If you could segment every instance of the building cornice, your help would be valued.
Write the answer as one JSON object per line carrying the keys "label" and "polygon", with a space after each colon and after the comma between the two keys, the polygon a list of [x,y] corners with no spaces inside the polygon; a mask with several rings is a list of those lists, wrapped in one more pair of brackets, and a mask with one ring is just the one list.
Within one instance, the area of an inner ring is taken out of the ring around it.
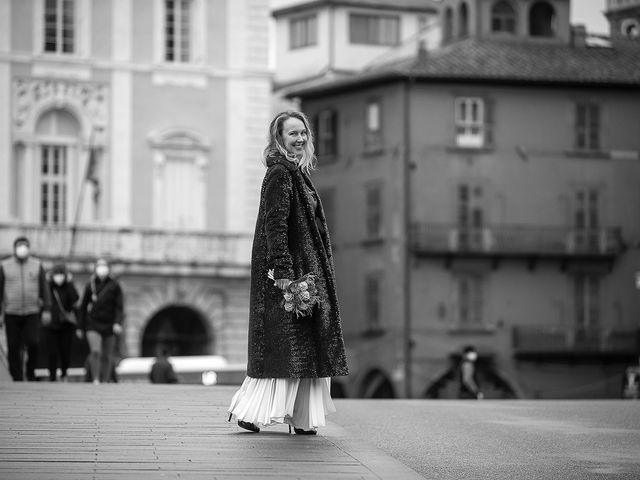
{"label": "building cornice", "polygon": [[277,9],[272,11],[272,16],[275,18],[306,12],[311,10],[328,6],[350,7],[353,8],[372,9],[384,11],[396,11],[420,13],[438,13],[438,8],[431,2],[426,2],[410,1],[391,3],[393,2],[382,2],[362,0],[315,0]]}

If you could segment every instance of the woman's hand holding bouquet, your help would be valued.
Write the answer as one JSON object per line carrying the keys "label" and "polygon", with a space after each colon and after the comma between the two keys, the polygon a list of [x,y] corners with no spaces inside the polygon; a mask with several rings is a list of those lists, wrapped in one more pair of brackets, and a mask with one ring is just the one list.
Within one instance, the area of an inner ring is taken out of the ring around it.
{"label": "woman's hand holding bouquet", "polygon": [[285,311],[295,313],[297,317],[310,315],[315,304],[319,302],[318,292],[315,283],[315,276],[309,272],[296,280],[291,281],[287,279],[274,279],[274,270],[269,270],[267,275],[269,279],[273,280],[275,285],[284,290],[282,304]]}

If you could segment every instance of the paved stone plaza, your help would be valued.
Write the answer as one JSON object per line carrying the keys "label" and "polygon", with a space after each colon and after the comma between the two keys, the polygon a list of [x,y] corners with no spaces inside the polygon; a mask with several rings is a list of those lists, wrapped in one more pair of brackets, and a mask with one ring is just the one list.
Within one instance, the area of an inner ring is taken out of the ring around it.
{"label": "paved stone plaza", "polygon": [[222,479],[259,478],[288,479],[557,479],[640,478],[640,402],[626,401],[504,402],[496,401],[474,402],[405,400],[336,400],[338,412],[330,417],[331,423],[316,437],[289,436],[286,426],[273,427],[258,434],[247,433],[226,420],[226,407],[233,393],[234,387],[164,386],[141,384],[117,384],[99,385],[2,382],[0,386],[0,476],[3,480],[26,479],[126,479],[193,478]]}

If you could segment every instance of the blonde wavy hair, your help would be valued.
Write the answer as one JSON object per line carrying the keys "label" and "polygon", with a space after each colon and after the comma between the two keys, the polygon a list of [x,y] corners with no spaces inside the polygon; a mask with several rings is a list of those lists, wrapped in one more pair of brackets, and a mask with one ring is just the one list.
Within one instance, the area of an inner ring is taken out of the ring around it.
{"label": "blonde wavy hair", "polygon": [[266,166],[266,159],[277,151],[286,157],[291,158],[292,154],[286,150],[282,136],[283,124],[288,118],[295,118],[302,121],[307,132],[307,142],[305,143],[303,156],[298,162],[299,168],[308,174],[311,170],[315,169],[317,160],[316,160],[312,130],[308,119],[304,113],[296,111],[285,111],[276,115],[269,126],[269,139],[263,155],[263,162]]}

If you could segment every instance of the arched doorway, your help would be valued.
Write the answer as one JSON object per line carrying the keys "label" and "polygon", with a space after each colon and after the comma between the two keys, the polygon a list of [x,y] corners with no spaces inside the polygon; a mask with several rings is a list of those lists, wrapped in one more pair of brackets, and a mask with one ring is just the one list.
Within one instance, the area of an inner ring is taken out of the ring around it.
{"label": "arched doorway", "polygon": [[[506,378],[497,370],[493,355],[480,355],[476,363],[477,373],[483,394],[487,399],[517,399],[518,395],[510,381]],[[460,381],[460,366],[461,357],[459,353],[450,354],[450,366],[428,385],[422,396],[431,399],[449,399],[458,397]]]}
{"label": "arched doorway", "polygon": [[379,370],[373,370],[367,374],[362,385],[361,398],[367,398],[390,399],[395,398],[395,394],[393,386],[385,374]]}
{"label": "arched doorway", "polygon": [[176,356],[203,355],[213,354],[213,337],[210,332],[206,319],[196,310],[188,306],[174,305],[164,308],[157,312],[148,322],[143,332],[141,353],[142,357],[155,357],[162,348],[166,348],[171,355]]}

